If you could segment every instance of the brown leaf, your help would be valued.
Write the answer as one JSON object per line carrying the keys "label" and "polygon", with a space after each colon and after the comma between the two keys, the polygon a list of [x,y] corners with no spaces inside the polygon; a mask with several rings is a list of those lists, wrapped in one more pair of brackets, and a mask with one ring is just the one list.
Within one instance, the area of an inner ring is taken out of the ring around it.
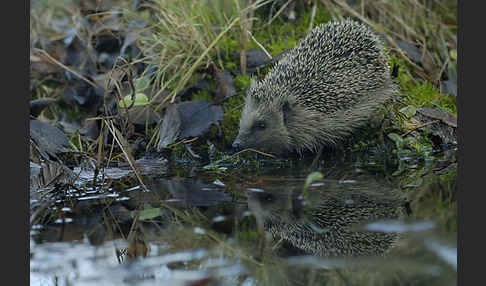
{"label": "brown leaf", "polygon": [[236,89],[234,85],[233,78],[233,77],[230,72],[225,70],[226,71],[216,71],[215,74],[216,80],[218,81],[219,85],[216,101],[221,102],[225,99],[229,98],[234,95],[236,94]]}
{"label": "brown leaf", "polygon": [[42,111],[48,106],[58,101],[54,98],[41,98],[39,99],[29,101],[30,115],[34,117],[35,117],[39,116]]}
{"label": "brown leaf", "polygon": [[158,147],[156,148],[159,150],[166,147],[176,141],[180,132],[181,119],[180,118],[179,112],[176,105],[171,104],[167,107],[165,115],[163,119],[160,131]]}
{"label": "brown leaf", "polygon": [[57,158],[56,154],[70,151],[70,146],[69,141],[66,135],[60,130],[56,127],[44,122],[37,120],[30,120],[30,135],[31,139],[35,142],[38,147],[41,154],[45,159]]}
{"label": "brown leaf", "polygon": [[223,111],[221,107],[216,105],[213,105],[209,102],[202,100],[194,100],[192,101],[179,103],[177,107],[181,118],[181,131],[180,138],[182,139],[192,137],[200,136],[207,132],[212,124],[218,124],[218,122],[222,120],[223,116]]}
{"label": "brown leaf", "polygon": [[223,112],[221,106],[213,105],[209,102],[202,100],[193,100],[174,105],[168,107],[161,126],[158,149],[165,147],[179,139],[201,136],[205,134],[213,124],[217,124],[222,120]]}

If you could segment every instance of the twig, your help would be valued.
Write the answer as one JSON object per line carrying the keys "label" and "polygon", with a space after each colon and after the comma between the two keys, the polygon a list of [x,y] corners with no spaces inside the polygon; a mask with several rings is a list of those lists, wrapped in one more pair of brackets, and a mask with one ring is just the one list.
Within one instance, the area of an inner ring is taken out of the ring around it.
{"label": "twig", "polygon": [[[133,82],[133,78],[131,73],[130,70],[127,73],[127,80],[129,84],[130,88],[132,92],[131,97],[132,102],[130,104],[126,109],[129,110],[134,106],[136,95],[136,90]],[[128,116],[128,113],[127,114]]]}
{"label": "twig", "polygon": [[250,151],[253,152],[266,156],[273,158],[277,158],[275,156],[267,153],[265,153],[261,151],[250,148],[248,148],[233,154],[227,158],[219,161],[218,162],[233,158],[234,157],[242,153]]}
{"label": "twig", "polygon": [[443,72],[444,72],[447,65],[449,61],[449,58],[447,58],[444,63],[439,73],[438,72],[437,81],[439,88],[439,92],[442,93],[441,76]]}
{"label": "twig", "polygon": [[270,25],[282,12],[290,3],[293,0],[288,0],[277,12],[263,27],[264,28]]}
{"label": "twig", "polygon": [[112,133],[113,137],[117,143],[120,147],[126,159],[133,170],[137,178],[142,186],[144,190],[148,190],[148,189],[141,178],[141,176],[133,158],[129,149],[126,143],[127,143],[119,131],[114,125],[112,121],[106,121],[106,125],[111,133]]}
{"label": "twig", "polygon": [[166,147],[168,148],[172,148],[180,144],[186,144],[191,143],[199,139],[199,137],[193,137],[195,138],[188,139],[184,139],[178,142],[172,144]]}
{"label": "twig", "polygon": [[228,111],[226,112],[229,113],[233,112],[233,111],[238,109],[244,106],[246,104],[243,103],[235,107]]}
{"label": "twig", "polygon": [[319,150],[317,154],[313,160],[313,161],[310,166],[311,166],[311,169],[315,169],[316,166],[323,152],[324,148],[322,145],[319,149]]}
{"label": "twig", "polygon": [[420,128],[430,125],[440,122],[442,120],[433,120],[435,121],[431,121],[418,126],[410,130],[401,136],[403,138],[405,137],[412,132]]}
{"label": "twig", "polygon": [[315,18],[317,7],[317,3],[315,0],[314,2],[311,13],[311,18],[310,20],[308,32],[310,32],[312,30],[313,24]]}
{"label": "twig", "polygon": [[[242,75],[246,74],[246,56],[248,40],[248,36],[246,32],[250,29],[251,22],[247,22],[249,21],[248,13],[247,9],[243,10],[241,8],[239,4],[239,0],[235,0],[234,3],[235,2],[238,13],[240,20],[240,27],[241,31],[240,36],[240,66]],[[246,4],[248,7],[248,1],[250,1],[251,0],[246,0]]]}
{"label": "twig", "polygon": [[94,87],[97,87],[97,85],[80,74],[58,61],[50,55],[45,51],[41,49],[35,48],[33,50],[43,54],[44,55],[50,60],[54,62],[56,64],[60,66],[66,70],[70,72],[83,80]]}
{"label": "twig", "polygon": [[119,117],[119,115],[108,115],[110,116],[106,115],[108,116],[101,116],[86,118],[85,121],[100,120],[105,120],[114,119]]}
{"label": "twig", "polygon": [[202,157],[200,156],[193,151],[189,144],[184,144],[185,149],[188,151],[191,156],[197,159],[199,159]]}
{"label": "twig", "polygon": [[271,61],[272,57],[271,54],[256,40],[250,31],[247,31],[251,38],[269,58]]}
{"label": "twig", "polygon": [[222,162],[233,158],[242,153],[250,151],[260,154],[264,156],[267,156],[275,159],[276,157],[273,155],[262,152],[251,148],[247,148],[232,155],[226,158],[221,159],[215,162],[208,165],[206,166],[216,165]]}

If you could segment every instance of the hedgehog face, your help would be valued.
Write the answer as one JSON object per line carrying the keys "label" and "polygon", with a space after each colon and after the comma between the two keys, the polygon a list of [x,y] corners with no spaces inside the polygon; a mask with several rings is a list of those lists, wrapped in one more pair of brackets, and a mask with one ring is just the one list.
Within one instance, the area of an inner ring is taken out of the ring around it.
{"label": "hedgehog face", "polygon": [[242,149],[251,148],[277,155],[281,155],[288,151],[289,141],[288,132],[284,122],[284,116],[282,108],[277,106],[271,106],[260,104],[251,98],[247,98],[240,121],[240,127],[238,135],[233,144],[234,149]]}

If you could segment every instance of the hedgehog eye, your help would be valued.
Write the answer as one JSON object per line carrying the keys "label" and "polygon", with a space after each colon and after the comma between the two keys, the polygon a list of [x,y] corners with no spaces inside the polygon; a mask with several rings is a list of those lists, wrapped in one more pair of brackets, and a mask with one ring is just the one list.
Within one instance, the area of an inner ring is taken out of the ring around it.
{"label": "hedgehog eye", "polygon": [[265,128],[266,127],[264,122],[262,121],[255,123],[254,128],[257,130],[264,130]]}

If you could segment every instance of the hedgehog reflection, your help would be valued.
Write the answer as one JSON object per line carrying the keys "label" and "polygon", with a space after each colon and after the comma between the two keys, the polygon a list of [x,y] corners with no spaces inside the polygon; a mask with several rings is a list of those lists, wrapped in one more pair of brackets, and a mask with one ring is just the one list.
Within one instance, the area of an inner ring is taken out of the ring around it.
{"label": "hedgehog reflection", "polygon": [[329,181],[318,190],[314,189],[309,191],[309,204],[305,205],[297,190],[265,192],[253,192],[249,194],[248,203],[249,207],[258,219],[262,219],[265,231],[269,231],[276,240],[281,239],[300,250],[310,254],[325,256],[365,256],[382,255],[386,253],[398,238],[398,234],[394,233],[370,232],[365,231],[359,227],[371,221],[402,218],[404,199],[398,191],[386,189],[378,185],[370,185],[368,181],[365,185],[345,184]]}

